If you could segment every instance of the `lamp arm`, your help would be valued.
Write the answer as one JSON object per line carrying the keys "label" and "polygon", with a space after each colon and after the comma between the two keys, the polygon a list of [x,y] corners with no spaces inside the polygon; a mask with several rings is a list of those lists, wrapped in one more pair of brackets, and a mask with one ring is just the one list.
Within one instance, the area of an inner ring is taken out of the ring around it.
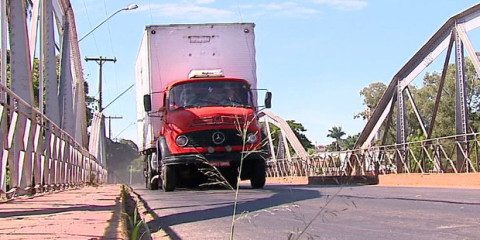
{"label": "lamp arm", "polygon": [[129,9],[127,8],[123,8],[118,10],[112,14],[107,18],[101,22],[95,27],[81,38],[77,41],[79,42],[81,41],[90,34],[103,24],[115,15],[122,11],[127,10]]}

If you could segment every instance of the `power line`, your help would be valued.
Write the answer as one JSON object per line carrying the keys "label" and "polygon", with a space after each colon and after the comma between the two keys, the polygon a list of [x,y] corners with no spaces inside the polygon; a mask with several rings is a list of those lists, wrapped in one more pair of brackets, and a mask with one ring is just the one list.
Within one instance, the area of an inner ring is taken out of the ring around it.
{"label": "power line", "polygon": [[130,86],[119,95],[113,100],[102,109],[104,110],[109,106],[112,104],[119,98],[129,90],[136,84],[134,83]]}
{"label": "power line", "polygon": [[[110,44],[110,49],[112,53],[114,56],[117,55],[115,49],[114,50],[114,45],[112,39],[112,35],[110,27],[110,25],[107,21],[107,27]],[[106,0],[104,0],[104,4],[105,16],[108,16],[106,2]],[[113,79],[118,79],[117,76],[117,72],[116,65],[113,66],[115,78]],[[119,88],[118,83],[117,81],[114,82],[115,86],[115,91],[118,92]]]}
{"label": "power line", "polygon": [[131,126],[137,123],[135,122],[133,122],[130,124],[121,131],[120,131],[119,135],[118,133],[117,136],[113,139],[118,139],[119,136],[126,130]]}

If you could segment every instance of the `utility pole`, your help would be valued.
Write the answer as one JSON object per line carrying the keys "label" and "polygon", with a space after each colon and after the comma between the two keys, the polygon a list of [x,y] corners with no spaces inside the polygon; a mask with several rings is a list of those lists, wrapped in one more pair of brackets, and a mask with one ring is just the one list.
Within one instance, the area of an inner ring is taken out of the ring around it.
{"label": "utility pole", "polygon": [[91,58],[85,57],[85,61],[96,61],[99,66],[99,87],[98,92],[99,96],[98,103],[98,112],[102,112],[103,108],[102,110],[102,67],[104,62],[111,61],[115,63],[116,62],[116,58],[110,59],[112,58],[101,57],[101,56],[97,58]]}
{"label": "utility pole", "polygon": [[113,116],[105,116],[104,118],[108,119],[109,121],[109,134],[108,138],[112,139],[111,138],[112,134],[111,123],[111,119],[123,119],[123,117]]}

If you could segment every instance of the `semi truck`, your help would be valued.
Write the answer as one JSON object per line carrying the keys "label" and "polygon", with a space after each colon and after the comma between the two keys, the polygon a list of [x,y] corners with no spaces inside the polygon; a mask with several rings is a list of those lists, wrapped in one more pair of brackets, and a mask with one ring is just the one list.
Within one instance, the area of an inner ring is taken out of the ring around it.
{"label": "semi truck", "polygon": [[186,24],[146,26],[143,35],[135,66],[137,113],[138,139],[139,150],[144,159],[144,171],[146,188],[154,190],[160,187],[165,191],[174,191],[177,186],[197,186],[208,181],[208,177],[217,176],[219,182],[228,182],[233,188],[237,185],[239,175],[241,180],[250,179],[251,188],[263,188],[266,176],[265,169],[265,160],[268,156],[269,151],[265,151],[262,144],[262,134],[258,118],[258,111],[262,108],[270,108],[272,94],[263,89],[265,97],[262,107],[257,102],[258,95],[256,69],[254,23],[216,23],[214,24]]}

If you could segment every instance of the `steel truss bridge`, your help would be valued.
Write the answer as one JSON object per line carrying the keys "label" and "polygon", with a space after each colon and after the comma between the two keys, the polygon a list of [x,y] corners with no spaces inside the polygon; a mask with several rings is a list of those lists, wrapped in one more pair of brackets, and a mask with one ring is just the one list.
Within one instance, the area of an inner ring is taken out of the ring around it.
{"label": "steel truss bridge", "polygon": [[[0,136],[0,143],[3,147],[0,151],[0,193],[10,195],[24,191],[44,191],[52,189],[61,189],[90,182],[105,182],[107,175],[104,155],[104,127],[101,120],[102,114],[95,114],[90,137],[87,137],[84,81],[73,9],[68,0],[59,0],[47,1],[39,0],[31,1],[33,5],[26,6],[30,1],[9,1],[1,0],[1,33]],[[34,99],[33,78],[35,55],[38,60],[39,90],[38,99]],[[56,54],[60,56],[60,73],[57,77]],[[28,7],[31,11],[31,16],[26,16]],[[10,67],[10,73],[7,73],[7,63]]]}
{"label": "steel truss bridge", "polygon": [[[480,26],[480,5],[476,5],[448,19],[440,28],[396,74],[392,79],[360,135],[355,145],[355,150],[339,152],[326,152],[307,156],[304,151],[298,149],[298,142],[293,134],[287,130],[285,124],[280,121],[278,117],[267,114],[262,117],[266,123],[273,121],[281,130],[279,145],[276,149],[281,152],[283,157],[278,157],[278,153],[271,155],[276,156],[270,162],[272,167],[269,171],[269,176],[344,175],[354,175],[398,173],[422,173],[479,172],[478,133],[470,132],[469,118],[467,108],[467,90],[465,70],[465,51],[470,58],[478,76],[480,72],[480,61],[467,33]],[[431,118],[428,125],[417,107],[409,86],[421,73],[445,51],[446,53],[439,85],[435,96],[431,96],[435,100]],[[436,118],[440,105],[448,68],[452,52],[454,53],[456,76],[455,81],[455,122],[450,123],[456,128],[456,135],[437,138],[432,138]],[[407,110],[407,98],[423,133],[425,140],[416,142],[407,142],[408,131]],[[391,125],[394,113],[396,114],[396,138],[394,143],[386,143],[388,131]],[[375,146],[374,137],[382,134],[380,146]],[[270,132],[267,128],[270,149],[273,148]],[[296,157],[291,157],[288,142]]]}
{"label": "steel truss bridge", "polygon": [[[102,112],[94,114],[91,132],[87,136],[86,121],[84,79],[73,10],[69,0],[50,0],[14,1],[1,0],[1,16],[0,20],[1,38],[0,129],[0,183],[0,195],[12,195],[23,191],[61,189],[90,182],[106,182],[107,176],[105,153],[105,129]],[[479,172],[479,135],[469,131],[468,115],[466,99],[465,52],[470,56],[476,71],[480,74],[480,63],[467,33],[480,26],[480,4],[449,19],[394,76],[357,141],[355,150],[339,152],[326,152],[309,155],[282,118],[269,111],[262,111],[259,116],[263,123],[272,157],[269,162],[268,176],[325,176],[403,173]],[[413,80],[446,50],[440,85],[436,95],[433,116],[428,125],[419,113],[409,88]],[[455,55],[456,77],[456,123],[456,135],[431,139],[452,51]],[[413,107],[426,140],[415,142],[407,142],[407,98]],[[396,142],[388,144],[385,139],[395,111],[396,115]],[[277,146],[272,145],[274,141],[269,127],[271,123],[281,129]],[[33,74],[36,70],[39,75],[39,96],[34,98]],[[380,146],[372,144],[382,125],[386,126]],[[60,56],[59,76],[57,76],[56,54]],[[31,16],[26,16],[27,8],[31,10]]]}

